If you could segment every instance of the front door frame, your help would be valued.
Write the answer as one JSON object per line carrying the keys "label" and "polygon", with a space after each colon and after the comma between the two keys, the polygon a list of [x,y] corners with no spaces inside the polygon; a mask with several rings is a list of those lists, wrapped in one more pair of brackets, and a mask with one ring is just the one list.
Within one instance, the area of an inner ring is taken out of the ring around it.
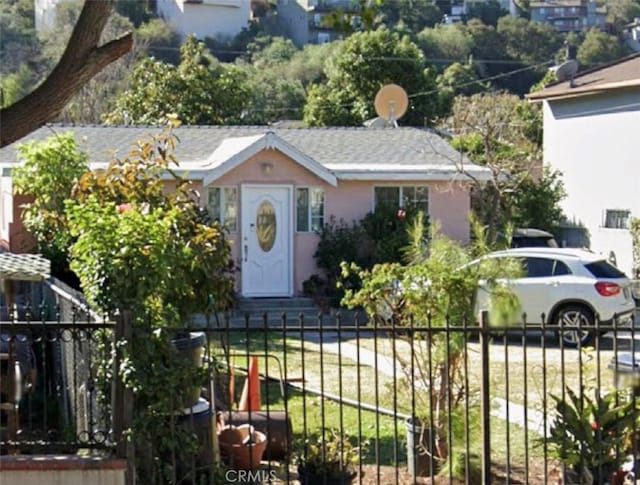
{"label": "front door frame", "polygon": [[[240,207],[241,212],[240,229],[240,248],[241,274],[241,295],[247,297],[289,297],[293,296],[294,265],[294,209],[293,205],[294,201],[294,186],[291,184],[262,184],[251,183],[247,184],[240,184],[240,198],[241,202]],[[245,189],[259,189],[265,191],[272,189],[286,189],[288,194],[286,198],[287,207],[286,211],[288,220],[288,234],[285,235],[287,246],[288,254],[285,258],[288,264],[287,281],[287,288],[286,292],[266,293],[255,294],[255,293],[246,294],[245,274],[246,268],[244,264],[245,260],[244,248],[245,244],[245,237],[248,237],[249,220],[253,215],[248,214],[249,208],[244,206],[248,192]]]}

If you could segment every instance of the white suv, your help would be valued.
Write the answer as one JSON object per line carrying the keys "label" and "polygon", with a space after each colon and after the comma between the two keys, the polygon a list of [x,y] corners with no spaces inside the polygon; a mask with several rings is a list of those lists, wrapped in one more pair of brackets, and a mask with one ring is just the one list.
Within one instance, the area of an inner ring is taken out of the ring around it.
{"label": "white suv", "polygon": [[[509,280],[508,284],[519,298],[522,313],[526,314],[526,323],[541,324],[544,317],[548,325],[563,325],[568,329],[580,326],[593,326],[597,315],[602,323],[611,323],[615,317],[618,324],[627,323],[631,320],[635,306],[631,290],[631,283],[625,274],[596,254],[585,250],[565,248],[519,248],[491,253],[486,257],[493,258],[514,258],[522,261],[524,274],[521,278]],[[594,331],[566,330],[561,336],[566,345],[575,346],[589,343],[594,336]],[[478,311],[488,309],[487,292],[481,290],[478,294]]]}

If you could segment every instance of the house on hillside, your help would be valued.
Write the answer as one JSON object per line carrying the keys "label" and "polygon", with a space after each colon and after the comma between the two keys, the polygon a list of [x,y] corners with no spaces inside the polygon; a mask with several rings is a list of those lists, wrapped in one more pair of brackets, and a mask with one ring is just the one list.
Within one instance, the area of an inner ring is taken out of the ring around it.
{"label": "house on hillside", "polygon": [[330,42],[340,37],[340,33],[336,31],[325,22],[325,17],[338,9],[347,15],[352,15],[352,22],[356,27],[359,20],[358,13],[359,7],[358,3],[347,0],[277,0],[277,16],[279,31],[286,37],[290,39],[296,46],[301,47],[308,43],[319,44]]}
{"label": "house on hillside", "polygon": [[606,16],[607,14],[606,5],[601,5],[597,2],[592,0],[543,0],[530,2],[530,20],[549,24],[561,32],[575,32],[592,28],[604,29],[606,24]]}
{"label": "house on hillside", "polygon": [[[152,4],[156,14],[169,23],[180,36],[185,37],[193,33],[199,40],[208,37],[225,39],[235,37],[244,28],[248,26],[251,18],[251,0],[155,0]],[[55,23],[56,9],[57,5],[63,3],[74,2],[80,5],[82,0],[34,0],[35,26],[37,31],[53,27]]]}
{"label": "house on hillside", "polygon": [[572,80],[554,83],[528,97],[531,102],[543,102],[543,162],[549,166],[562,172],[567,196],[562,203],[566,216],[582,223],[587,228],[592,249],[611,257],[624,272],[632,274],[632,243],[629,227],[631,219],[640,217],[640,144],[638,140],[640,121],[640,52],[611,64],[579,73]]}
{"label": "house on hillside", "polygon": [[[331,220],[357,221],[381,205],[401,208],[409,203],[425,210],[431,221],[439,221],[442,232],[457,240],[469,240],[469,220],[471,179],[487,180],[490,174],[487,169],[472,164],[432,131],[415,128],[329,128],[299,129],[264,127],[185,126],[174,129],[179,141],[175,154],[180,163],[179,172],[193,182],[210,214],[227,226],[232,241],[233,257],[239,269],[238,290],[244,297],[300,295],[303,281],[318,272],[314,257],[321,227]],[[79,145],[88,153],[92,169],[100,169],[113,156],[125,156],[134,141],[158,132],[158,128],[123,126],[118,127],[100,126],[70,127],[43,127],[24,139],[42,139],[56,132],[73,131],[77,140],[87,140]],[[12,195],[11,168],[17,164],[15,144],[0,150],[0,193],[0,244],[17,253],[25,249],[18,199]]]}
{"label": "house on hillside", "polygon": [[248,27],[251,16],[251,0],[156,0],[156,13],[168,23],[183,37],[193,34],[200,39],[207,37],[223,39],[231,39],[240,33],[242,29]]}

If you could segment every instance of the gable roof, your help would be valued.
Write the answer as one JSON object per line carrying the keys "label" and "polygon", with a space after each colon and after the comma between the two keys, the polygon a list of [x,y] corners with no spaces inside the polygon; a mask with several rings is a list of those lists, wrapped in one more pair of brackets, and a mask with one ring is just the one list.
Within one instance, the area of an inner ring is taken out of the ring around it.
{"label": "gable roof", "polygon": [[266,132],[265,134],[241,137],[228,138],[224,139],[207,160],[204,169],[210,168],[202,183],[206,186],[239,165],[252,156],[265,149],[274,149],[283,153],[317,176],[333,186],[337,185],[337,177],[323,166],[294,147],[272,132]]}
{"label": "gable roof", "polygon": [[564,81],[552,83],[542,90],[527,96],[530,101],[537,101],[558,99],[595,94],[616,89],[640,86],[640,52],[606,65],[601,66],[578,73],[572,81]]}
{"label": "gable roof", "polygon": [[[173,154],[180,163],[178,171],[185,171],[191,179],[203,179],[211,172],[223,170],[241,162],[244,154],[252,154],[262,146],[280,150],[331,184],[332,178],[370,180],[470,180],[458,168],[464,163],[465,171],[477,179],[489,180],[490,174],[487,168],[473,164],[433,131],[427,129],[403,127],[397,128],[279,128],[264,126],[180,126],[172,130],[178,140]],[[94,126],[48,125],[37,130],[15,143],[0,149],[0,166],[9,167],[17,162],[15,148],[17,143],[45,138],[53,134],[73,131],[80,148],[87,153],[92,167],[101,168],[113,157],[126,157],[135,141],[160,132],[161,128],[150,126]]]}

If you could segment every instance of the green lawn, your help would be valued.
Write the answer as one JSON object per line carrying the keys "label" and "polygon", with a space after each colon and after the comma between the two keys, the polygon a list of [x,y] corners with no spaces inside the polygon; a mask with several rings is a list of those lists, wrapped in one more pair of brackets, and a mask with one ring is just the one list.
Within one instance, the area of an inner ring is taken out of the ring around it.
{"label": "green lawn", "polygon": [[[305,434],[319,433],[322,428],[342,430],[356,443],[359,434],[362,440],[370,443],[362,462],[389,465],[406,463],[406,441],[404,420],[365,410],[322,397],[310,391],[320,391],[355,400],[374,405],[377,393],[379,407],[394,409],[394,394],[404,396],[395,402],[398,412],[410,414],[411,405],[403,399],[409,395],[406,387],[383,372],[376,373],[370,365],[356,365],[356,361],[328,352],[320,353],[320,346],[316,343],[305,341],[303,346],[297,334],[288,333],[286,338],[278,331],[251,330],[249,340],[244,332],[231,333],[229,337],[229,349],[234,355],[230,358],[233,366],[247,368],[247,354],[263,355],[268,348],[269,358],[259,357],[260,373],[276,379],[281,377],[306,390],[286,388],[286,408],[291,419],[295,437],[299,438]],[[506,422],[497,418],[491,418],[492,460],[506,466],[507,458],[511,467],[524,468],[526,460],[541,460],[542,448],[536,445],[535,436],[530,430],[526,440],[524,429],[514,424],[508,426],[508,441]],[[278,382],[262,382],[261,397],[263,410],[268,404],[271,409],[286,409]],[[480,437],[478,421],[473,419],[467,439],[465,432],[456,431],[458,439],[453,445],[456,449],[480,452]],[[470,351],[468,363],[470,387],[477,389],[478,381],[475,344],[469,344]],[[500,380],[500,362],[492,362],[492,389],[498,394],[506,388]],[[379,338],[376,351],[384,355],[392,355],[391,340]],[[397,341],[396,354],[408,355],[407,344]],[[236,376],[236,400],[240,394],[244,377]],[[361,339],[360,343],[364,349],[374,349],[372,340]],[[518,381],[515,375],[509,389],[517,391]],[[527,390],[534,393],[533,387]]]}

